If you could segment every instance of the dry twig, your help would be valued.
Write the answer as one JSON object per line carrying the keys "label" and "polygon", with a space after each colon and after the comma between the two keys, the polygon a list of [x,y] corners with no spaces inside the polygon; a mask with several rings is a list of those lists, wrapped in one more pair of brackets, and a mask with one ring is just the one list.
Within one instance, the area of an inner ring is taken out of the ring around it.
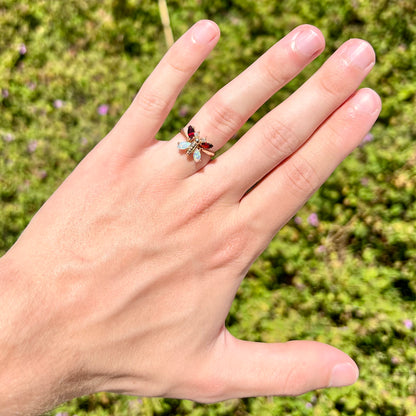
{"label": "dry twig", "polygon": [[172,31],[170,23],[169,14],[167,5],[166,0],[158,0],[159,9],[162,23],[164,32],[165,40],[168,48],[172,46],[174,42],[173,34]]}

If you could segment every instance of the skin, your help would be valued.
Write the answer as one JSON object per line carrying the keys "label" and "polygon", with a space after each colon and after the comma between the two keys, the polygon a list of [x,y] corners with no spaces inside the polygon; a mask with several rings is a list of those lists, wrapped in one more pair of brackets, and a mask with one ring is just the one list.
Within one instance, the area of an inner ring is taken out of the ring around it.
{"label": "skin", "polygon": [[[183,138],[180,134],[165,143],[154,138],[184,85],[219,40],[219,28],[211,21],[200,21],[181,37],[159,63],[117,125],[78,166],[37,213],[15,245],[0,260],[0,406],[3,415],[35,415],[73,397],[102,390],[147,396],[185,398],[206,403],[230,398],[263,395],[296,395],[313,389],[353,384],[359,372],[352,359],[334,347],[311,341],[265,344],[235,339],[223,325],[239,285],[253,261],[266,248],[271,239],[364,137],[378,116],[381,105],[378,95],[370,89],[356,90],[375,63],[375,55],[369,43],[356,39],[346,42],[298,91],[264,117],[228,151],[210,163],[206,154],[198,164],[175,147]],[[214,96],[199,111],[190,121],[218,150],[268,98],[289,81],[324,49],[324,38],[318,29],[307,25],[296,28]]]}

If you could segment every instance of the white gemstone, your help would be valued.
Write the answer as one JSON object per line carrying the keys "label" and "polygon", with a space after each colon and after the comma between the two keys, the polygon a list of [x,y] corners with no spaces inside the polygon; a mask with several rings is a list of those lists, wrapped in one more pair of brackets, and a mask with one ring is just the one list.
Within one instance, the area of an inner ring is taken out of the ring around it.
{"label": "white gemstone", "polygon": [[191,144],[190,142],[182,141],[183,142],[178,142],[178,148],[181,149],[185,149],[189,148]]}
{"label": "white gemstone", "polygon": [[201,153],[199,149],[196,149],[193,154],[193,158],[195,162],[199,162],[201,159]]}

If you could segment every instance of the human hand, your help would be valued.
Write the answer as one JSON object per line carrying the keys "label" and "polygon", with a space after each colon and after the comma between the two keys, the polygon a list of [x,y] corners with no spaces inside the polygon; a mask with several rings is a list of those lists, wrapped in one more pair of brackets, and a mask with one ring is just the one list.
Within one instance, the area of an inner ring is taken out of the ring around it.
{"label": "human hand", "polygon": [[[377,118],[381,105],[378,96],[370,89],[356,90],[375,62],[374,52],[368,43],[356,39],[346,42],[298,91],[264,117],[229,150],[210,163],[206,155],[196,164],[176,148],[181,134],[164,143],[154,138],[183,86],[218,41],[219,31],[214,22],[200,21],[177,41],[152,73],[121,120],[73,172],[36,215],[12,249],[1,260],[3,294],[1,299],[0,364],[4,370],[0,377],[0,406],[11,414],[16,408],[30,415],[75,396],[105,390],[139,395],[184,398],[205,402],[256,395],[296,395],[316,388],[352,384],[359,374],[356,365],[347,355],[328,345],[307,341],[296,341],[280,344],[259,344],[236,339],[225,329],[225,320],[237,290],[248,269],[278,231],[361,140]],[[324,49],[324,39],[317,29],[307,25],[296,28],[208,101],[189,122],[219,150],[257,109]]]}

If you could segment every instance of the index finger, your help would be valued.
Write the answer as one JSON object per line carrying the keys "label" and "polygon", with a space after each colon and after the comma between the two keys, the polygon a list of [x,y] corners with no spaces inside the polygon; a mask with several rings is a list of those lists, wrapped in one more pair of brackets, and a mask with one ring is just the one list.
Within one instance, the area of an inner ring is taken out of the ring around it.
{"label": "index finger", "polygon": [[118,133],[115,139],[116,143],[112,143],[121,153],[129,157],[137,156],[143,147],[154,142],[154,138],[174,104],[178,95],[186,83],[215,46],[220,36],[220,31],[217,25],[209,20],[201,20],[186,32],[168,51],[144,83],[130,106],[116,126]]}

